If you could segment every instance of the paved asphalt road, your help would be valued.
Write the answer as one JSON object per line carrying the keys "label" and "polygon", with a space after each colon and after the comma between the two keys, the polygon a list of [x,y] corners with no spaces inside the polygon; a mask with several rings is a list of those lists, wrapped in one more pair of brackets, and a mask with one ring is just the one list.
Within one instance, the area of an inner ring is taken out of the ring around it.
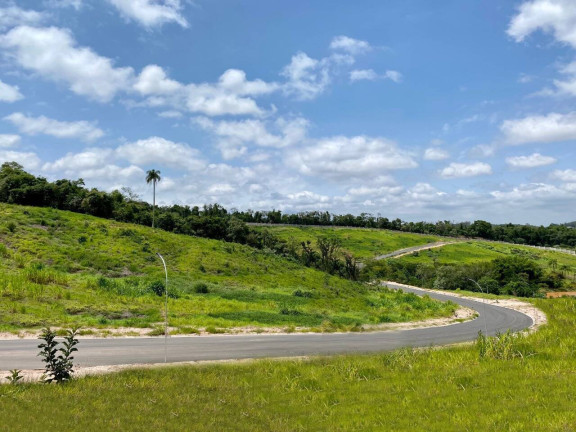
{"label": "paved asphalt road", "polygon": [[[361,352],[381,352],[408,346],[417,347],[448,344],[473,340],[486,324],[490,335],[509,329],[519,331],[532,325],[532,319],[526,315],[516,311],[471,300],[401,287],[406,291],[422,294],[441,300],[449,300],[476,310],[481,315],[477,319],[448,326],[396,331],[357,333],[327,334],[249,335],[226,336],[220,335],[206,336],[174,337],[168,339],[168,362],[173,362],[295,356]],[[164,361],[164,337],[149,338],[81,339],[75,363],[79,366],[113,365],[139,363],[159,363]],[[40,360],[36,357],[38,340],[0,340],[0,370],[21,369],[38,369],[42,367]],[[391,288],[399,288],[395,284],[388,283]]]}

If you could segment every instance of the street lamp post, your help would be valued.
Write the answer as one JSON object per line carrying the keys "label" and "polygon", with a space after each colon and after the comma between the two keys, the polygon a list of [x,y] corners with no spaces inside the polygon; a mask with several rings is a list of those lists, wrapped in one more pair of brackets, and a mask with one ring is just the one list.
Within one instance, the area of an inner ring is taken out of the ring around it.
{"label": "street lamp post", "polygon": [[[485,303],[486,299],[484,299],[483,304],[484,325],[485,327],[485,334],[487,337],[487,322],[486,311],[486,307]],[[484,293],[484,292],[481,285],[476,281],[474,279],[468,278],[466,278],[476,284],[480,290],[481,293]],[[487,292],[485,293],[487,294],[489,293]]]}
{"label": "street lamp post", "polygon": [[165,351],[165,363],[167,363],[167,347],[168,325],[168,278],[167,267],[165,261],[163,257],[160,253],[157,253],[157,255],[161,260],[164,266],[165,274],[165,345],[164,343]]}

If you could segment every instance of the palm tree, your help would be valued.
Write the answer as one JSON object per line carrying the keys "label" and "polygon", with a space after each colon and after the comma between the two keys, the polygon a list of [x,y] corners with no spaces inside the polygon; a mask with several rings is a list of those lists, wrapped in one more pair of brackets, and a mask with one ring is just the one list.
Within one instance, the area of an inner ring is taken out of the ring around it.
{"label": "palm tree", "polygon": [[153,209],[152,228],[154,228],[155,210],[155,191],[156,183],[161,181],[161,175],[160,177],[161,172],[157,170],[152,169],[148,171],[147,170],[146,180],[147,184],[153,183]]}

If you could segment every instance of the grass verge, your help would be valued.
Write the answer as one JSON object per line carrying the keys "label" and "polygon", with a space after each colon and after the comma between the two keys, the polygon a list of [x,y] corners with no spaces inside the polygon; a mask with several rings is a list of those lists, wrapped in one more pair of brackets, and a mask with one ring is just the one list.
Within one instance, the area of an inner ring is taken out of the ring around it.
{"label": "grass verge", "polygon": [[177,367],[154,370],[134,370],[111,375],[81,379],[62,386],[31,384],[0,387],[0,407],[3,428],[10,431],[39,431],[49,429],[141,431],[145,430],[284,431],[350,431],[354,430],[419,431],[574,431],[576,423],[576,333],[576,300],[564,298],[552,300],[536,300],[534,304],[548,314],[549,324],[522,339],[522,349],[531,355],[512,356],[507,360],[479,356],[478,347],[473,345],[436,349],[413,350],[409,348],[381,355],[357,355],[314,358],[309,360],[279,361],[260,360],[252,363]]}

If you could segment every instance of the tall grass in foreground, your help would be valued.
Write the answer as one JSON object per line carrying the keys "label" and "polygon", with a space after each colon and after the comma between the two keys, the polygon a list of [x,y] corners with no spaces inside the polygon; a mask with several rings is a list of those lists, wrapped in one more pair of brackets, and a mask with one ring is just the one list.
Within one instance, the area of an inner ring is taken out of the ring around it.
{"label": "tall grass in foreground", "polygon": [[23,385],[15,392],[12,385],[0,387],[1,428],[8,431],[43,431],[47,429],[89,431],[117,430],[128,431],[411,431],[576,431],[576,301],[570,298],[535,302],[548,314],[550,324],[522,340],[533,355],[507,359],[480,358],[478,346],[472,345],[439,349],[415,350],[408,348],[391,353],[375,355],[356,355],[282,361],[263,360],[250,363],[174,367],[154,370],[138,370],[77,380],[63,386]]}

